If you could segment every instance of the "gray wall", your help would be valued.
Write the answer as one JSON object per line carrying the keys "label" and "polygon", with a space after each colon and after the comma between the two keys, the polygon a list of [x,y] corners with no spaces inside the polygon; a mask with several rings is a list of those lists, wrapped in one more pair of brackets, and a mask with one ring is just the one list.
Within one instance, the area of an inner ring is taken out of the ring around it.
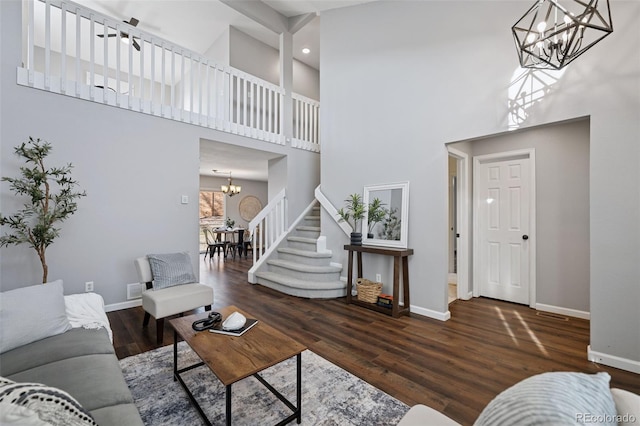
{"label": "gray wall", "polygon": [[[321,132],[323,142],[321,180],[324,193],[338,208],[347,194],[362,191],[363,185],[410,180],[409,244],[416,252],[409,261],[411,280],[411,300],[417,311],[446,317],[447,233],[447,143],[504,133],[509,128],[509,88],[518,65],[510,28],[528,7],[519,1],[392,2],[381,1],[323,12],[321,27]],[[640,2],[615,0],[612,5],[616,31],[569,66],[561,77],[547,88],[544,99],[528,109],[523,128],[581,117],[590,117],[589,177],[591,350],[636,362],[640,361],[640,208],[640,95],[640,62],[635,52],[640,51],[640,38],[635,17],[640,16]],[[545,302],[556,305],[574,302],[570,295],[556,294],[550,289],[544,293]],[[324,220],[323,234],[335,233],[336,226]],[[340,253],[346,237],[330,247]],[[579,306],[586,302],[579,295]]]}
{"label": "gray wall", "polygon": [[[313,196],[313,190],[318,183],[318,174],[308,172],[319,169],[319,155],[309,152],[185,124],[16,85],[16,68],[22,62],[20,42],[14,35],[21,33],[21,2],[0,1],[0,121],[0,173],[4,176],[15,176],[21,163],[13,153],[14,147],[31,136],[44,138],[53,144],[49,165],[74,163],[73,175],[89,195],[80,201],[78,212],[62,225],[61,235],[47,251],[51,279],[62,278],[65,284],[65,294],[83,292],[85,281],[95,281],[95,291],[102,295],[108,305],[126,301],[126,284],[137,282],[133,258],[150,252],[189,251],[192,255],[198,253],[198,238],[199,144],[201,139],[213,140],[282,155],[290,155],[296,160],[289,163],[287,179],[295,179],[288,189],[292,200],[302,200]],[[40,265],[34,250],[26,246],[12,246],[0,249],[0,287],[2,291],[38,283],[41,279]],[[0,185],[0,207],[5,214],[14,212],[21,205],[3,181]],[[292,202],[290,216],[297,216],[301,211],[296,202]],[[181,195],[189,196],[190,204],[181,204]],[[193,256],[194,267],[199,259]]]}
{"label": "gray wall", "polygon": [[[253,38],[234,27],[230,27],[230,54],[229,65],[261,78],[276,85],[280,85],[279,51]],[[319,71],[312,68],[294,59],[293,64],[293,91],[313,99],[319,100]]]}
{"label": "gray wall", "polygon": [[[585,312],[589,311],[589,284],[590,280],[589,235],[589,120],[580,120],[572,122],[533,128],[471,142],[470,155],[475,156],[528,148],[535,149],[536,171],[536,303],[572,309]],[[464,142],[451,144],[454,148],[462,150]]]}

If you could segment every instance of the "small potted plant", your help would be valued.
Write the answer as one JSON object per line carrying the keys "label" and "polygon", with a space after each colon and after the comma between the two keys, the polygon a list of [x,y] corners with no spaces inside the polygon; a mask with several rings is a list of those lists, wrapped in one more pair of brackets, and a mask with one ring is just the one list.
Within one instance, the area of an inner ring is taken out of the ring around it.
{"label": "small potted plant", "polygon": [[362,245],[361,221],[364,217],[366,210],[365,206],[360,195],[356,193],[349,196],[345,201],[345,207],[339,209],[337,212],[340,217],[340,221],[347,222],[351,227],[353,231],[351,233],[351,245]]}
{"label": "small potted plant", "polygon": [[378,198],[374,198],[374,200],[369,204],[367,217],[368,221],[368,233],[367,237],[370,239],[374,238],[374,234],[373,231],[377,223],[379,223],[384,220],[388,212],[384,206],[385,204]]}
{"label": "small potted plant", "polygon": [[235,225],[235,221],[233,220],[229,217],[228,216],[225,222],[225,225],[228,230],[229,230],[233,229]]}

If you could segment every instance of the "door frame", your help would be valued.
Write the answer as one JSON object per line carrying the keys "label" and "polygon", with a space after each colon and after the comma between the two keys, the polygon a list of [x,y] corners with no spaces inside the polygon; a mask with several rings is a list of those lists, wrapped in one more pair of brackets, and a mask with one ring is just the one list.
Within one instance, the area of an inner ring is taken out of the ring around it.
{"label": "door frame", "polygon": [[[529,237],[528,241],[529,247],[529,306],[534,309],[536,305],[536,198],[535,149],[532,148],[473,156],[473,180],[475,183],[478,179],[477,175],[480,163],[494,162],[507,160],[511,158],[528,158],[530,161],[530,212]],[[478,185],[473,185],[473,259],[479,259],[481,248],[479,242],[479,217],[480,202]],[[473,282],[477,284],[473,286],[473,297],[480,297],[480,281],[479,276],[480,272],[478,262],[473,262]]]}
{"label": "door frame", "polygon": [[[469,155],[464,152],[448,146],[448,154],[457,160],[457,192],[456,196],[457,210],[457,230],[460,235],[458,240],[457,255],[457,299],[467,300],[471,298],[473,294],[470,290],[469,279],[471,253],[470,248],[470,205],[471,199],[470,195],[471,179]],[[444,294],[448,294],[448,281],[445,285],[447,290]]]}

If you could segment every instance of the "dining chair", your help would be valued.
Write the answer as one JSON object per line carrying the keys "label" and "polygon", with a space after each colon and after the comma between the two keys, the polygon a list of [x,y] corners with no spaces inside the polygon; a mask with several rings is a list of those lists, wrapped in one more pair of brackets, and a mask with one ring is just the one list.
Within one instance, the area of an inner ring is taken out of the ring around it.
{"label": "dining chair", "polygon": [[203,231],[207,245],[207,249],[205,252],[204,260],[206,260],[208,254],[210,259],[213,257],[214,252],[218,252],[217,253],[219,257],[221,251],[226,258],[226,242],[221,240],[220,234],[214,233],[211,229],[207,228],[203,228]]}
{"label": "dining chair", "polygon": [[243,230],[239,235],[239,239],[238,246],[240,253],[240,257],[244,253],[246,259],[249,251],[253,252],[252,242],[252,238],[251,233],[247,230]]}

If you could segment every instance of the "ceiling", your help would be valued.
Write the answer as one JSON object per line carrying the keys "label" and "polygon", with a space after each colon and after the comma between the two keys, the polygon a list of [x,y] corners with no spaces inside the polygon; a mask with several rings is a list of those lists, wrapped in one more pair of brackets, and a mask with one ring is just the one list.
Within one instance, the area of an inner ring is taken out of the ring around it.
{"label": "ceiling", "polygon": [[[139,19],[138,28],[153,34],[203,55],[230,25],[275,48],[279,49],[279,36],[218,0],[76,0],[76,2],[114,18],[128,21],[132,17]],[[286,17],[309,13],[320,13],[326,10],[369,2],[375,0],[265,0],[262,1]],[[314,68],[319,70],[319,44],[320,16],[318,16],[294,35],[294,58]],[[312,50],[307,56],[301,52],[305,46]]]}
{"label": "ceiling", "polygon": [[[76,2],[111,17],[125,21],[133,17],[139,19],[138,28],[201,54],[207,51],[230,25],[275,48],[279,49],[279,36],[266,28],[221,2],[217,0],[76,0]],[[280,155],[212,141],[202,141],[200,151],[200,175],[228,177],[228,174],[215,174],[212,170],[231,171],[234,178],[262,181],[268,181],[267,161]],[[314,68],[319,70],[319,53],[320,13],[326,10],[369,2],[375,0],[262,0],[269,6],[287,17],[310,13],[315,13],[319,15],[294,35],[294,58]],[[302,53],[302,47],[308,47],[312,51],[306,55]]]}
{"label": "ceiling", "polygon": [[[199,174],[203,176],[214,176],[227,178],[232,171],[232,178],[260,181],[268,181],[268,160],[280,157],[283,155],[238,146],[215,141],[201,139],[200,144],[200,163]],[[217,169],[220,172],[212,172]]]}

